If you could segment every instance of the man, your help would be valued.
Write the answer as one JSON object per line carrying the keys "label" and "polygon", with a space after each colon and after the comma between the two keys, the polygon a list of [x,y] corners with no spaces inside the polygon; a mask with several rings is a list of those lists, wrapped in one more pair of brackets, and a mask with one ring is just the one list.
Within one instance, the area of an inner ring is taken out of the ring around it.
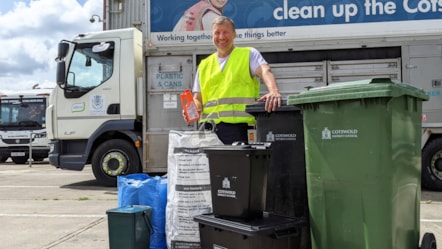
{"label": "man", "polygon": [[[230,18],[223,16],[219,16],[214,19],[212,23],[212,33],[214,46],[216,47],[217,51],[203,60],[201,62],[198,68],[193,89],[194,95],[194,100],[201,115],[200,122],[212,120],[216,123],[216,132],[221,141],[226,144],[230,144],[234,142],[248,142],[247,131],[249,125],[253,125],[256,122],[253,116],[245,112],[245,106],[255,103],[256,99],[261,102],[265,100],[265,110],[268,112],[275,111],[277,107],[281,106],[281,95],[278,89],[275,78],[268,64],[256,49],[247,47],[242,48],[234,46],[234,39],[236,35],[235,26],[233,22]],[[265,83],[269,93],[259,98],[259,82],[256,75]]]}

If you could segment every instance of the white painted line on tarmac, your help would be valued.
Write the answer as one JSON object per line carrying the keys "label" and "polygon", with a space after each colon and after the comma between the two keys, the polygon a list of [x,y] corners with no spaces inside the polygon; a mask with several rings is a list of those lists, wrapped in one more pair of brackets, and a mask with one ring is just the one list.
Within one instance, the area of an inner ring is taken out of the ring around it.
{"label": "white painted line on tarmac", "polygon": [[423,222],[436,223],[442,223],[442,219],[422,219],[419,221]]}
{"label": "white painted line on tarmac", "polygon": [[102,218],[107,216],[105,215],[88,215],[82,214],[84,215],[78,214],[4,214],[0,213],[0,217],[33,217],[52,218]]}
{"label": "white painted line on tarmac", "polygon": [[50,185],[42,186],[29,186],[31,185],[26,186],[22,185],[23,186],[9,185],[3,185],[5,186],[0,186],[0,188],[60,188],[60,186],[48,186]]}

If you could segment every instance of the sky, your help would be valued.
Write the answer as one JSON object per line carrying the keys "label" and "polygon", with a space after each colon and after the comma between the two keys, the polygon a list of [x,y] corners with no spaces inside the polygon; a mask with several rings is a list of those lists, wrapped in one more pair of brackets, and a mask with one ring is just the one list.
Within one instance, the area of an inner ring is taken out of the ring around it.
{"label": "sky", "polygon": [[22,90],[31,89],[36,83],[42,88],[51,88],[55,86],[55,75],[56,65],[55,60],[58,42],[63,39],[71,40],[76,34],[85,32],[102,30],[102,23],[98,22],[91,23],[89,20],[94,13],[103,18],[103,0],[0,0],[0,91]]}

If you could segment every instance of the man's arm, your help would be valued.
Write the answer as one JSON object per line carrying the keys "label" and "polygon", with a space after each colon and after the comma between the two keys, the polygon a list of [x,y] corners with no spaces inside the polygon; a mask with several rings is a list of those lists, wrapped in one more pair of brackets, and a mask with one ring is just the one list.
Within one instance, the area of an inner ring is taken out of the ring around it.
{"label": "man's arm", "polygon": [[269,92],[257,100],[260,102],[265,101],[265,110],[268,112],[275,111],[277,107],[281,107],[281,95],[279,92],[277,85],[276,80],[273,74],[269,65],[267,64],[261,64],[256,70],[256,74],[265,84]]}
{"label": "man's arm", "polygon": [[200,92],[195,92],[193,96],[193,99],[197,107],[198,112],[201,113],[202,109],[202,97]]}

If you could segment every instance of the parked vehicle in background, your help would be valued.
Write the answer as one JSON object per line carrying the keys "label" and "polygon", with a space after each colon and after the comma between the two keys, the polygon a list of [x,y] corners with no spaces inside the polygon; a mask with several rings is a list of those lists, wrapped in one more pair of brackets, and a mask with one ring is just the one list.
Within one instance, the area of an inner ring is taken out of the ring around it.
{"label": "parked vehicle in background", "polygon": [[48,101],[52,89],[33,89],[22,91],[6,91],[0,94],[0,105],[1,109],[0,124],[0,161],[4,162],[10,157],[15,164],[23,164],[27,162],[30,157],[35,161],[41,161],[48,157],[49,149],[49,141],[46,132],[46,118],[45,114]]}
{"label": "parked vehicle in background", "polygon": [[[80,34],[71,41],[64,40],[59,44],[57,83],[49,110],[51,119],[48,123],[48,131],[53,147],[49,157],[54,166],[65,169],[82,170],[85,164],[91,163],[97,180],[103,184],[115,184],[117,175],[143,171],[148,173],[167,172],[168,134],[171,129],[187,130],[192,129],[183,121],[178,95],[192,86],[195,73],[199,62],[213,51],[210,31],[194,31],[172,32],[174,25],[191,2],[187,3],[178,0],[160,1],[106,1],[103,27],[106,31]],[[345,3],[325,0],[294,3],[285,0],[269,2],[265,0],[256,1],[238,0],[226,3],[223,14],[233,19],[237,29],[236,45],[256,47],[271,65],[281,93],[286,96],[304,91],[308,88],[324,86],[340,82],[371,78],[387,78],[424,89],[431,99],[423,103],[422,170],[422,184],[429,189],[442,190],[442,3],[433,1],[382,2],[378,1],[354,0]]]}

